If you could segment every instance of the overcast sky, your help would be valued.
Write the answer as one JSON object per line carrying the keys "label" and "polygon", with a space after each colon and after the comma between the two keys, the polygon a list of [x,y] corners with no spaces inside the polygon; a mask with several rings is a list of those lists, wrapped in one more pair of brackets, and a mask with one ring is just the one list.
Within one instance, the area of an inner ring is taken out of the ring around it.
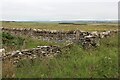
{"label": "overcast sky", "polygon": [[96,19],[100,20],[109,19],[117,19],[118,15],[118,1],[120,0],[0,0],[0,1],[2,5],[2,13],[1,12],[2,16],[2,20],[70,20],[87,19]]}

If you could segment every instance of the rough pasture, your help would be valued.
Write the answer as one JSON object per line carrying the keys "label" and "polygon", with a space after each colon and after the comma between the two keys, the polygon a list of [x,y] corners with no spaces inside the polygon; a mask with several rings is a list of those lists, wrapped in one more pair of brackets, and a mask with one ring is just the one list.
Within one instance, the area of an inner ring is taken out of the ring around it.
{"label": "rough pasture", "polygon": [[[99,32],[100,29],[100,33],[101,32],[99,36],[102,35],[101,38],[102,38],[100,41],[100,46],[93,48],[87,49],[87,50],[82,47],[83,46],[79,44],[75,44],[69,47],[70,48],[65,48],[66,44],[66,42],[62,43],[54,43],[50,41],[42,41],[36,38],[30,37],[30,36],[24,39],[27,41],[25,44],[20,46],[26,46],[26,48],[33,48],[37,46],[46,45],[48,46],[53,45],[55,44],[61,46],[59,47],[63,47],[61,55],[51,58],[47,58],[45,57],[41,60],[40,58],[36,58],[33,60],[32,61],[28,59],[26,60],[22,60],[17,64],[22,66],[16,67],[14,66],[9,63],[8,65],[6,63],[8,62],[6,61],[4,66],[3,64],[3,74],[7,74],[4,71],[10,72],[12,73],[7,75],[3,75],[3,77],[8,77],[27,78],[37,78],[35,77],[42,78],[72,78],[70,77],[79,78],[117,78],[119,74],[118,73],[118,56],[117,58],[118,52],[118,47],[117,49],[118,43],[117,34],[108,35],[112,33],[111,32],[109,33],[109,30],[116,30],[116,27],[112,28],[107,26],[103,29],[99,26],[100,27],[99,30],[97,27],[93,30],[92,26],[91,28],[93,31],[98,29]],[[95,32],[91,32],[91,30],[89,29],[85,28],[89,31],[90,30],[90,33],[86,33],[88,34],[87,36],[85,32],[85,36],[83,37],[85,42],[90,40],[91,36],[96,36]],[[75,39],[79,40],[80,39],[81,41],[81,38],[79,38],[79,35],[75,33]],[[13,38],[12,41],[13,41],[17,38]],[[45,29],[49,29],[47,26]],[[116,31],[112,31],[114,34],[114,32],[116,33]],[[13,36],[14,35],[12,33],[11,36]],[[28,25],[29,24],[24,24],[24,25]],[[23,26],[20,22],[22,28],[22,26]],[[73,29],[73,28],[71,30],[75,31]],[[5,67],[8,66],[9,65],[9,69],[8,67]],[[7,41],[10,42],[12,42],[11,41]],[[18,23],[17,25],[19,26]],[[66,29],[65,31],[69,28]],[[105,30],[107,31],[102,31]],[[11,24],[10,22],[9,24]],[[12,24],[14,24],[13,22]],[[30,24],[32,24],[31,22]],[[5,25],[7,25],[6,23]],[[79,26],[78,24],[77,26]],[[87,37],[87,41],[86,39]],[[55,31],[55,28],[54,29]],[[15,37],[15,34],[14,36]],[[19,43],[19,40],[18,41]],[[7,70],[8,68],[8,71]],[[31,74],[32,73],[34,74]]]}
{"label": "rough pasture", "polygon": [[2,25],[3,27],[10,28],[30,28],[41,29],[45,30],[43,29],[52,30],[62,30],[63,31],[76,30],[91,31],[100,31],[109,30],[113,30],[118,28],[118,25],[115,23],[107,23],[93,24],[89,24],[89,23],[86,25],[78,25],[64,24],[53,23],[49,23],[45,22],[47,23],[43,22],[44,23],[40,22],[3,22]]}

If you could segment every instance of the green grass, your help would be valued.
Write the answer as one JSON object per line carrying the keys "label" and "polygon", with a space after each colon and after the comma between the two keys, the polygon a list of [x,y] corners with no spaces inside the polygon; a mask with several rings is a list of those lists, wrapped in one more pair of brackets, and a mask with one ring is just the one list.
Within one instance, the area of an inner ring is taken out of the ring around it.
{"label": "green grass", "polygon": [[109,30],[113,30],[118,28],[118,25],[116,24],[106,24],[108,23],[104,24],[106,23],[102,24],[104,23],[98,24],[94,24],[80,25],[65,24],[60,24],[52,22],[50,23],[45,22],[47,23],[43,22],[45,23],[41,22],[3,22],[2,25],[3,27],[14,28],[32,28],[41,29],[56,30],[61,30],[65,31],[70,30],[76,30],[77,29],[87,31],[98,31]]}
{"label": "green grass", "polygon": [[24,38],[19,36],[15,36],[5,32],[1,33],[0,34],[1,38],[2,36],[2,41],[1,42],[3,43],[1,43],[3,47],[5,47],[8,49],[5,49],[9,51],[11,48],[11,50],[16,49],[20,49],[21,45],[22,46],[25,39]]}
{"label": "green grass", "polygon": [[[118,42],[117,35],[106,39],[107,38],[102,39],[100,42],[100,47],[93,49],[88,50],[84,50],[80,45],[76,44],[71,48],[66,50],[67,49],[63,49],[62,52],[62,54],[53,58],[54,59],[44,58],[43,60],[37,59],[34,60],[34,64],[31,64],[30,60],[27,60],[21,61],[24,65],[21,66],[21,68],[15,68],[16,70],[16,77],[19,78],[37,78],[35,77],[42,78],[65,78],[63,77],[70,78],[91,78],[89,77],[98,78],[102,78],[106,77],[110,78],[117,77],[118,75]],[[110,30],[117,29],[117,25],[115,24],[104,24],[96,25],[98,24],[92,25],[94,24],[80,25],[60,25],[56,23],[23,23],[15,22],[11,22],[9,23],[2,23],[3,27],[13,28],[37,28],[41,29],[60,30],[74,30],[78,29],[88,31],[96,31]],[[31,38],[29,37],[21,36],[21,38],[25,39],[25,43],[23,44],[21,48],[24,49],[33,48],[37,46],[50,45],[56,45],[63,46],[67,43],[57,43],[49,41],[49,42]],[[19,40],[19,39],[15,37],[13,40],[13,41],[15,40],[18,46]],[[9,48],[11,46],[5,46]]]}
{"label": "green grass", "polygon": [[61,47],[65,45],[65,43],[59,43],[51,41],[43,41],[39,39],[33,38],[26,36],[17,36],[9,34],[10,33],[2,32],[4,33],[0,34],[1,37],[2,35],[2,42],[1,40],[2,43],[0,44],[4,44],[2,46],[7,49],[5,50],[8,51],[18,50],[21,49],[19,50],[25,49],[36,48],[38,46],[42,46],[46,45],[47,46],[52,45],[56,45],[61,46]]}
{"label": "green grass", "polygon": [[47,45],[45,46],[53,45],[64,46],[66,44],[62,43],[59,43],[51,41],[44,41],[37,39],[35,39],[28,37],[26,38],[25,39],[25,46],[24,47],[25,49],[30,48],[34,48],[38,46],[42,46]]}
{"label": "green grass", "polygon": [[29,60],[25,61],[22,61],[24,65],[20,68],[16,68],[16,77],[21,78],[37,78],[35,77],[42,78],[77,78],[91,78],[89,77],[98,78],[102,78],[106,77],[111,78],[115,77],[114,78],[118,76],[118,41],[117,36],[116,36],[105,39],[102,39],[101,42],[101,46],[95,49],[88,50],[84,50],[80,45],[76,45],[76,44],[70,49],[67,50],[67,52],[64,48],[63,53],[63,54],[52,59],[50,59],[46,58],[42,60],[42,61],[38,59],[34,60],[34,64],[31,64]]}

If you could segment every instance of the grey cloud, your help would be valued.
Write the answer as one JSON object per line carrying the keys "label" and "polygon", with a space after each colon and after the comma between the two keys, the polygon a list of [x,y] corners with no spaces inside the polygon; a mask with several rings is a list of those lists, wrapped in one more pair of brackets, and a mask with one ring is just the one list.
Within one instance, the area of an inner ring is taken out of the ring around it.
{"label": "grey cloud", "polygon": [[102,1],[104,0],[91,0],[94,2],[87,2],[90,0],[84,0],[86,1],[80,0],[5,0],[3,1],[2,2],[2,19],[5,20],[58,20],[75,19],[117,19],[118,15],[117,17],[118,10],[117,7],[118,2],[117,1],[119,0],[106,0],[107,2]]}

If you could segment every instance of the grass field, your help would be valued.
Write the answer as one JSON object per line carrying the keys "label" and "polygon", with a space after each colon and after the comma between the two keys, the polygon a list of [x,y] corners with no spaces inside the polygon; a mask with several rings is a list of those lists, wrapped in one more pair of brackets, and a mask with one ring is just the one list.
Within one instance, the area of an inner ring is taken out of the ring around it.
{"label": "grass field", "polygon": [[[15,71],[15,77],[18,78],[115,78],[119,76],[118,71],[119,70],[118,63],[118,35],[114,35],[114,36],[107,38],[102,39],[100,42],[100,46],[96,48],[88,50],[84,50],[81,45],[77,44],[75,44],[69,49],[64,49],[62,50],[62,54],[51,59],[47,58],[43,58],[43,60],[37,59],[34,60],[34,63],[30,64],[32,63],[28,60],[21,61],[19,64],[24,64],[19,68],[10,69]],[[92,25],[94,24],[80,25],[66,25],[54,23],[23,23],[19,22],[15,23],[16,22],[12,22],[8,23],[2,23],[3,27],[16,28],[37,28],[41,29],[60,30],[74,30],[78,29],[88,31],[97,31],[110,30],[117,29],[117,24],[103,24],[97,25],[99,24]],[[9,45],[7,44],[8,50],[13,49],[9,46],[12,42],[17,43],[11,47],[16,50],[19,49],[29,48],[33,48],[37,46],[44,45],[55,45],[64,46],[68,43],[57,43],[49,41],[49,42],[44,41],[27,37],[21,36],[20,38],[24,39],[26,43],[25,44],[20,46],[18,36],[16,36],[10,35],[14,37],[8,43],[10,43]],[[4,43],[3,46],[6,46]]]}
{"label": "grass field", "polygon": [[3,22],[2,25],[3,27],[14,28],[32,28],[41,29],[56,30],[64,30],[62,31],[70,30],[74,30],[79,29],[77,30],[91,31],[100,31],[109,30],[113,30],[118,28],[118,25],[115,23],[108,24],[108,23],[93,24],[79,25],[65,24],[60,24],[53,22],[55,23],[51,23],[45,22],[47,23],[43,22],[45,23],[41,22]]}
{"label": "grass field", "polygon": [[101,46],[95,49],[92,49],[87,51],[83,49],[80,45],[75,45],[70,49],[66,50],[68,51],[63,50],[63,54],[52,59],[50,59],[46,58],[41,61],[40,59],[36,59],[32,65],[29,60],[25,61],[21,61],[24,65],[20,68],[16,68],[16,77],[21,78],[36,78],[34,77],[45,78],[80,78],[78,77],[83,78],[114,78],[118,77],[118,42],[117,36],[101,40]]}

